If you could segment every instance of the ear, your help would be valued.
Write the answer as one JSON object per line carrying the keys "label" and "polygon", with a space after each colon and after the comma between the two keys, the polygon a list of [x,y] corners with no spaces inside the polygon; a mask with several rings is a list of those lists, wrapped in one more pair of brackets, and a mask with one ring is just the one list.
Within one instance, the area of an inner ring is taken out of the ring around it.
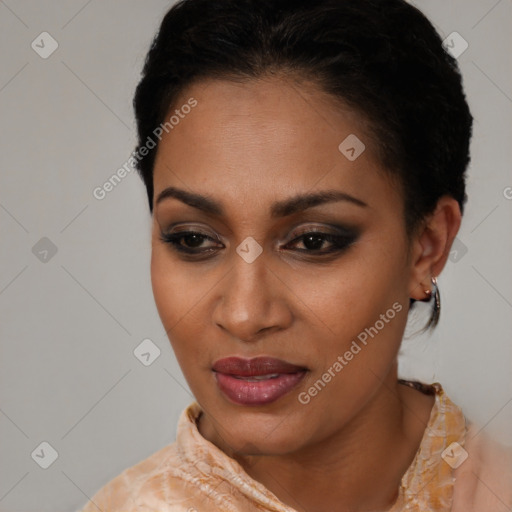
{"label": "ear", "polygon": [[431,291],[431,278],[439,275],[444,267],[449,255],[453,241],[459,229],[461,222],[461,214],[458,202],[450,196],[443,196],[439,200],[433,213],[427,217],[421,227],[415,234],[412,241],[410,266],[411,272],[409,286],[409,297],[419,300],[429,299],[427,290]]}

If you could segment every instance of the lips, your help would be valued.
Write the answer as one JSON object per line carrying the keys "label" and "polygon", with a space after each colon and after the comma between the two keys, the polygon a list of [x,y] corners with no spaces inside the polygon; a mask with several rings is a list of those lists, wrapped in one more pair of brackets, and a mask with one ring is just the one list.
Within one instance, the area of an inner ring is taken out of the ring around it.
{"label": "lips", "polygon": [[259,357],[251,359],[245,359],[237,357],[230,357],[216,361],[212,368],[215,374],[219,389],[233,402],[239,405],[263,405],[271,403],[288,393],[300,382],[307,372],[307,368],[295,365],[282,360],[268,357]]}
{"label": "lips", "polygon": [[307,369],[278,359],[267,357],[260,357],[249,359],[245,359],[237,357],[231,357],[219,360],[213,365],[213,370],[220,373],[243,377],[259,376],[269,374],[287,374],[294,373]]}

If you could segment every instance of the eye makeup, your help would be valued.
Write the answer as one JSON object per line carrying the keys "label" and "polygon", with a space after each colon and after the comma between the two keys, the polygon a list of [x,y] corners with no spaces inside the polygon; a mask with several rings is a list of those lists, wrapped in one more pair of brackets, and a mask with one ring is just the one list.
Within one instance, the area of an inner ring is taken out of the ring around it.
{"label": "eye makeup", "polygon": [[[310,226],[306,225],[292,231],[289,241],[284,243],[280,250],[300,253],[308,256],[319,257],[341,253],[356,241],[359,236],[360,230],[356,228],[332,225],[328,226],[322,225]],[[181,229],[161,231],[160,240],[169,246],[176,253],[187,256],[187,259],[196,258],[201,260],[216,254],[225,247],[220,238],[213,236],[193,226],[182,226]]]}

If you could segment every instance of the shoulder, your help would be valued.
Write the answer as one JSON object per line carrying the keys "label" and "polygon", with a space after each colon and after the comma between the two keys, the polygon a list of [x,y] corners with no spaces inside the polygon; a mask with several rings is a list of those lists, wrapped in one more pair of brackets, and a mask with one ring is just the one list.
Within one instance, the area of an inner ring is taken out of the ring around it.
{"label": "shoulder", "polygon": [[468,421],[468,425],[464,447],[467,456],[464,461],[454,472],[453,512],[482,512],[487,511],[500,512],[510,511],[512,507],[512,447],[503,445],[489,437],[484,431],[480,431],[474,424]]}
{"label": "shoulder", "polygon": [[97,492],[93,496],[81,512],[123,512],[144,512],[152,510],[151,503],[164,487],[167,494],[179,496],[181,487],[179,477],[174,470],[180,467],[180,456],[176,442],[166,446],[133,466],[128,468],[111,480]]}
{"label": "shoulder", "polygon": [[151,512],[189,511],[191,505],[185,506],[192,496],[199,480],[196,455],[197,446],[201,441],[196,431],[195,419],[200,411],[198,404],[194,402],[181,413],[178,424],[176,441],[167,445],[138,463],[126,469],[96,492],[81,512]]}
{"label": "shoulder", "polygon": [[[410,510],[449,510],[453,512],[512,512],[512,447],[505,446],[492,439],[467,418],[460,407],[450,400],[439,383],[430,384],[434,391],[436,398],[419,450],[413,462],[402,480],[401,492]],[[394,510],[403,510],[397,506]]]}

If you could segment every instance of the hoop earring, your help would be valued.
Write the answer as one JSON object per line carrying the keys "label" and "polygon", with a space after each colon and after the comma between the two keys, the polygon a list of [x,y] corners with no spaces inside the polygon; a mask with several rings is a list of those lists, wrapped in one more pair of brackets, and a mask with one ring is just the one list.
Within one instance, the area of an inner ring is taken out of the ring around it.
{"label": "hoop earring", "polygon": [[432,286],[432,290],[429,290],[429,302],[433,297],[434,301],[432,312],[431,316],[427,325],[426,328],[433,328],[438,324],[440,316],[441,305],[440,292],[436,277],[431,277]]}
{"label": "hoop earring", "polygon": [[439,323],[441,305],[440,294],[439,288],[436,277],[432,277],[431,280],[432,285],[432,289],[423,290],[427,297],[423,299],[416,299],[410,298],[409,300],[410,308],[414,307],[414,303],[418,301],[423,302],[431,302],[433,297],[434,301],[430,317],[426,325],[414,334],[421,334],[425,332],[431,328],[433,328]]}

